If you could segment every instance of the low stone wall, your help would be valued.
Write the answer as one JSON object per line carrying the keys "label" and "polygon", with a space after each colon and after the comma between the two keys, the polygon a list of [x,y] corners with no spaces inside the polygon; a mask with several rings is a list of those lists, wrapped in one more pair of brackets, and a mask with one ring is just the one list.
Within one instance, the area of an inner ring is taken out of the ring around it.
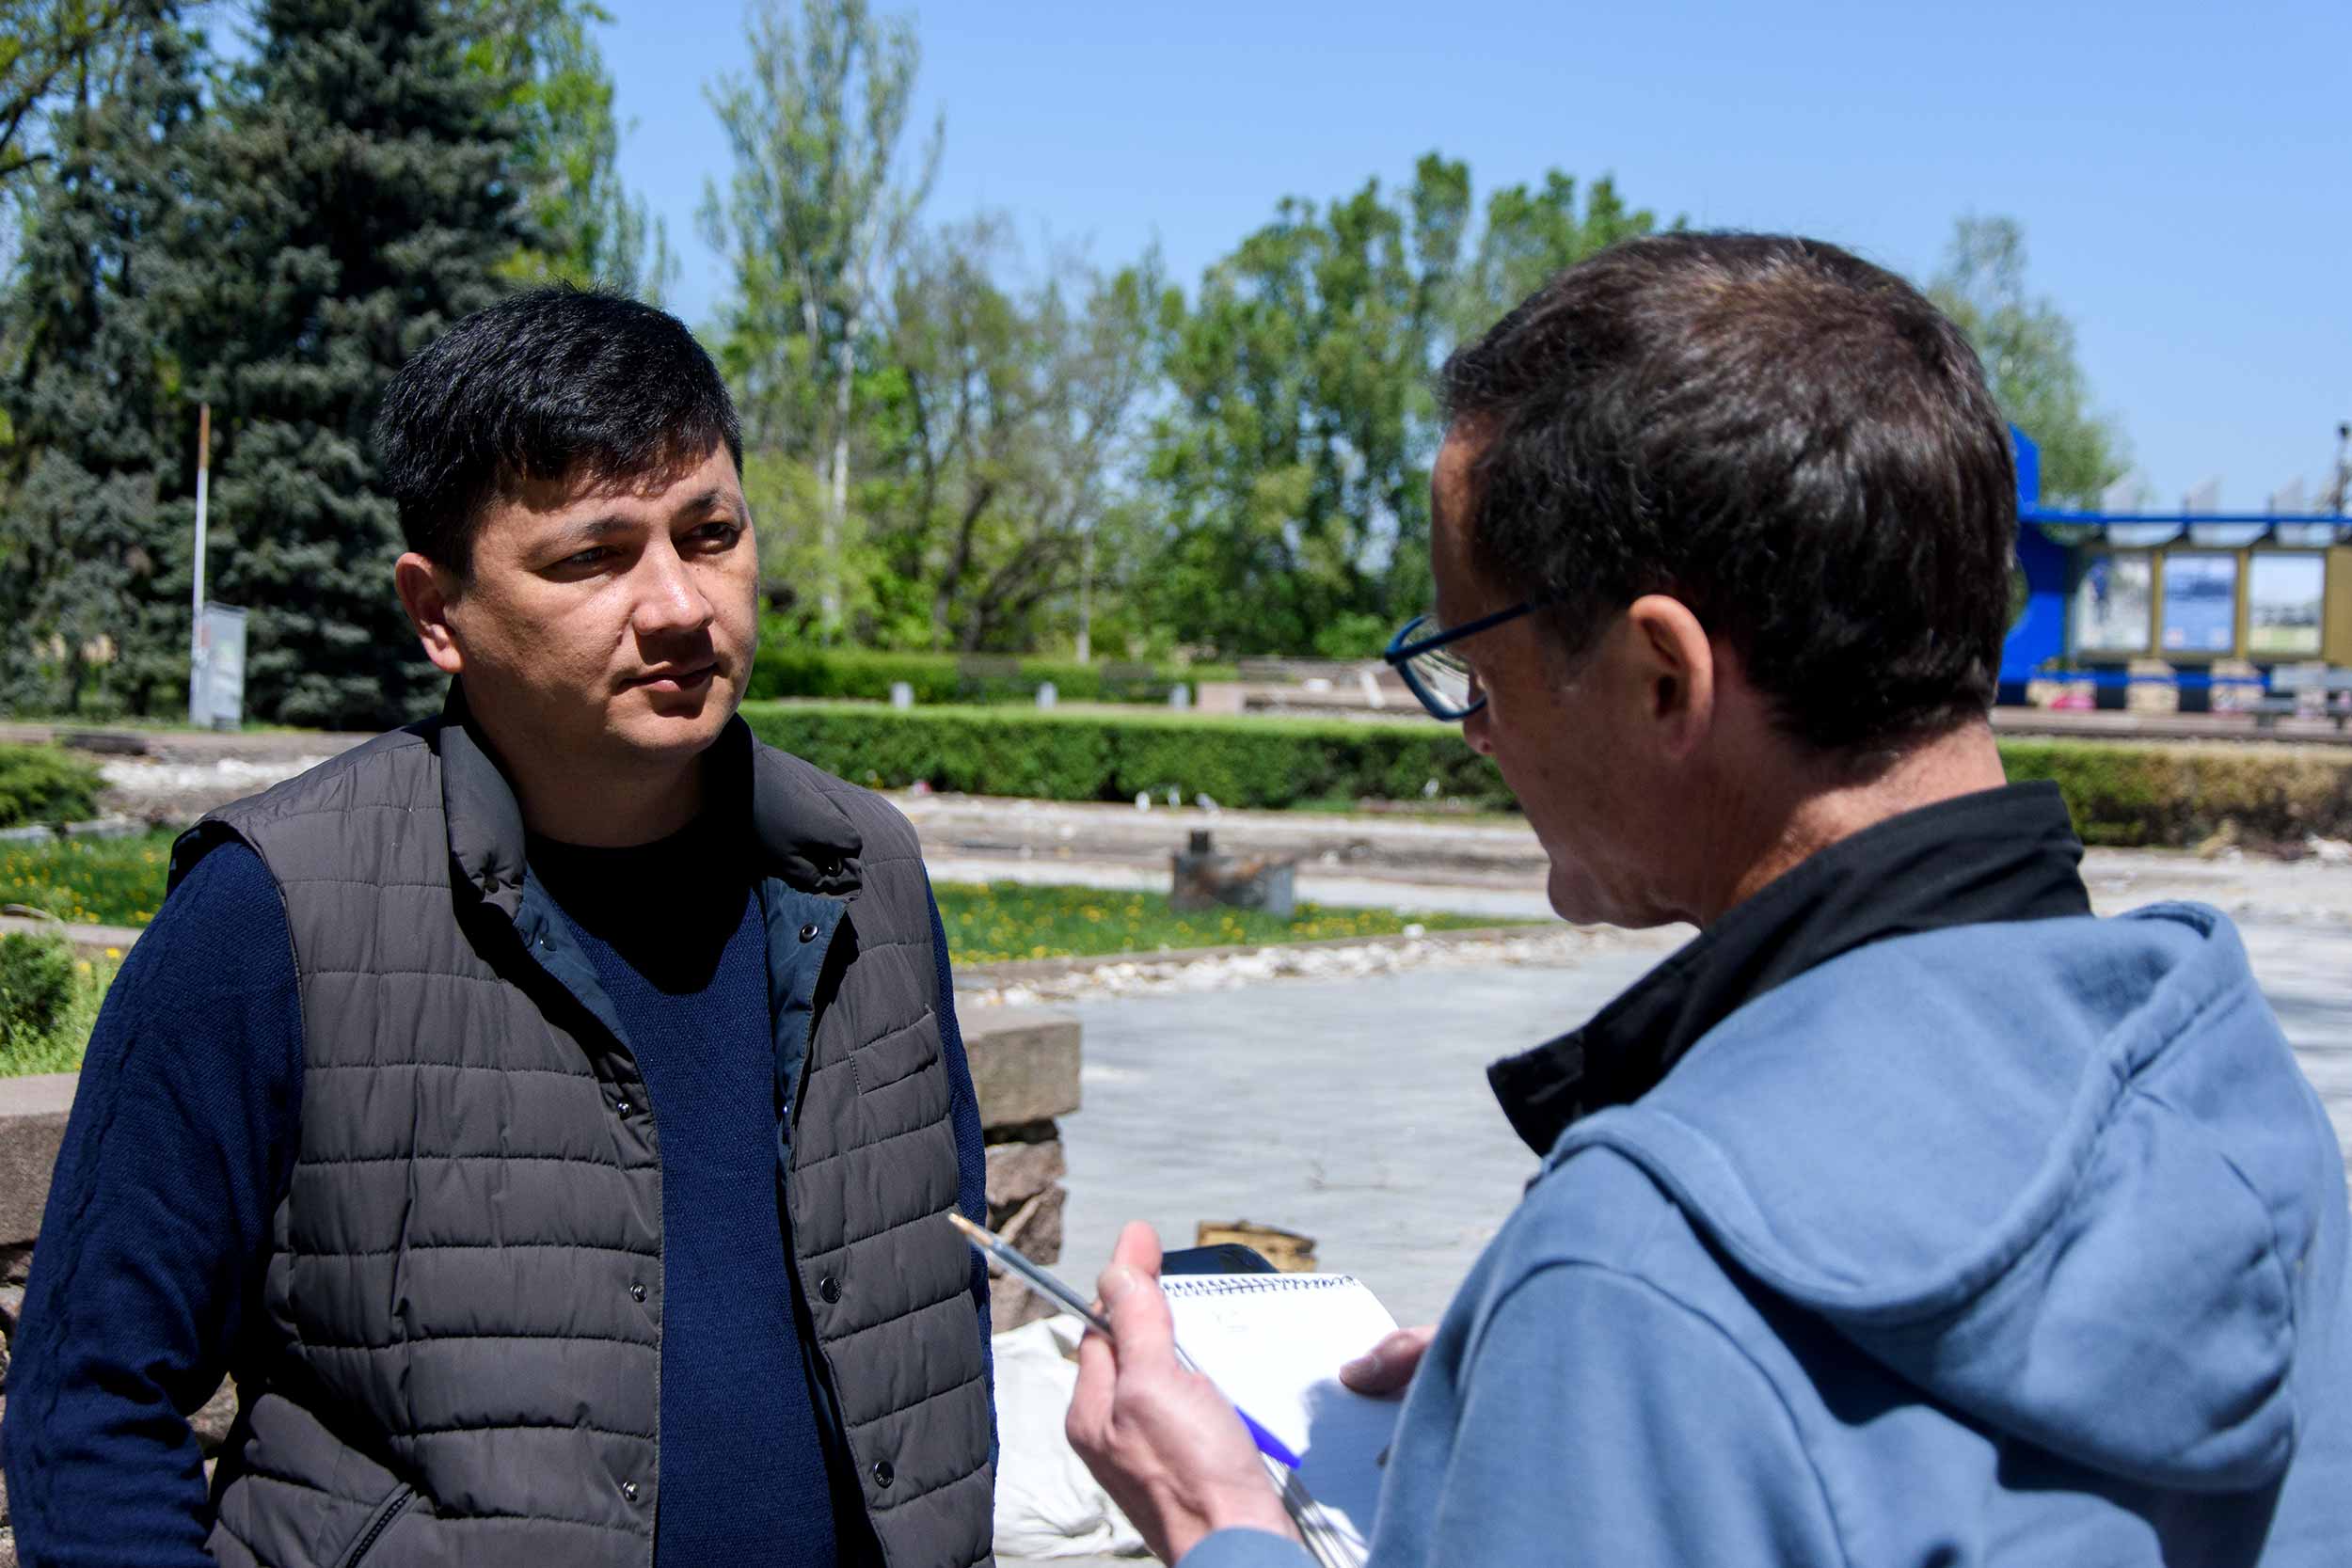
{"label": "low stone wall", "polygon": [[[1059,1259],[1066,1193],[1061,1180],[1066,1169],[1057,1121],[1080,1106],[1080,1026],[1073,1017],[1027,1008],[999,1006],[973,1009],[961,1018],[987,1144],[987,1201],[990,1227],[1028,1257],[1048,1264]],[[992,1325],[999,1334],[1050,1313],[1050,1307],[992,1265]]]}
{"label": "low stone wall", "polygon": [[[1033,1008],[975,1006],[961,1019],[987,1143],[987,1197],[991,1227],[1040,1261],[1057,1261],[1066,1191],[1057,1120],[1080,1105],[1080,1025],[1074,1018]],[[77,1082],[77,1074],[0,1078],[0,1378],[5,1376],[34,1248]],[[235,1388],[226,1382],[192,1420],[209,1467],[235,1416]],[[1043,1315],[1047,1309],[1031,1294],[1000,1277],[992,1281],[993,1323],[1000,1333]],[[17,1564],[5,1490],[0,1481],[0,1568]]]}

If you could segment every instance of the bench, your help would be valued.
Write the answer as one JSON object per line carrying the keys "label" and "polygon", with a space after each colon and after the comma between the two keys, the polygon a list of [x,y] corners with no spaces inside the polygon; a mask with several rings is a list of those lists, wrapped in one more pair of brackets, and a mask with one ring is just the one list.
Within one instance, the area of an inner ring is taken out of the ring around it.
{"label": "bench", "polygon": [[[2252,706],[2258,727],[2272,727],[2280,717],[2302,714],[2331,718],[2338,730],[2344,730],[2352,717],[2352,669],[2303,665],[2277,667],[2272,673],[2269,691]],[[2308,699],[2316,694],[2315,711]]]}

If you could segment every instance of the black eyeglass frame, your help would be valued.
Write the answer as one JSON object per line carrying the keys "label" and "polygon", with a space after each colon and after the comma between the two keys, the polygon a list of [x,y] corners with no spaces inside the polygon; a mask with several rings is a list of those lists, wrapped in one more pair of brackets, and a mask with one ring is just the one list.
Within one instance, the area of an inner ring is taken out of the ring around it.
{"label": "black eyeglass frame", "polygon": [[1458,707],[1438,698],[1412,671],[1410,659],[1558,603],[1558,597],[1548,595],[1528,600],[1419,640],[1409,640],[1413,632],[1432,618],[1426,614],[1417,616],[1401,626],[1382,657],[1434,718],[1455,722],[1473,715],[1486,705],[1483,693],[1475,703]]}

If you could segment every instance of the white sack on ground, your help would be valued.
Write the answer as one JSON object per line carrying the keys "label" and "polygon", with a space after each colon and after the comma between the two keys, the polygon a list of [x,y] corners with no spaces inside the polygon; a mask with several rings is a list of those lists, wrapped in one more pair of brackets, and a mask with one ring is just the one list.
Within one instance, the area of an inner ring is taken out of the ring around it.
{"label": "white sack on ground", "polygon": [[993,1338],[995,1395],[1000,1448],[994,1511],[994,1550],[999,1559],[1046,1559],[1144,1552],[1141,1538],[1066,1443],[1064,1422],[1077,1370],[1066,1355],[1084,1330],[1079,1319],[1067,1315],[1027,1324]]}

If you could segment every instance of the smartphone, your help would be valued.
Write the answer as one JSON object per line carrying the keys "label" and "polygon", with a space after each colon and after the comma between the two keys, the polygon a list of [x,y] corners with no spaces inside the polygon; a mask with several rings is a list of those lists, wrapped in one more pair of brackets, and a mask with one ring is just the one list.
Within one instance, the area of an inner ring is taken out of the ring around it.
{"label": "smartphone", "polygon": [[1276,1266],[1261,1253],[1244,1243],[1229,1242],[1166,1252],[1162,1257],[1161,1275],[1239,1275],[1278,1273]]}

